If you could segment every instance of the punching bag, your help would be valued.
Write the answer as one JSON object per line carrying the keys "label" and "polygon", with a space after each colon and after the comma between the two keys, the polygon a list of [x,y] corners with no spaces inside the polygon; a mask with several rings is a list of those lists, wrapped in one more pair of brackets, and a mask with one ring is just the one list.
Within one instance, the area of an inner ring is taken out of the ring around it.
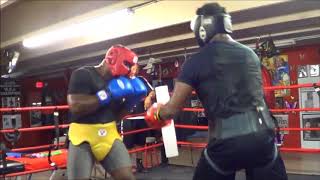
{"label": "punching bag", "polygon": [[[264,94],[266,102],[269,108],[274,108],[275,100],[274,91],[272,90],[273,91],[268,90],[264,90]],[[263,66],[261,68],[262,75],[262,79],[263,87],[268,86],[272,86],[272,82],[271,77],[267,69]]]}

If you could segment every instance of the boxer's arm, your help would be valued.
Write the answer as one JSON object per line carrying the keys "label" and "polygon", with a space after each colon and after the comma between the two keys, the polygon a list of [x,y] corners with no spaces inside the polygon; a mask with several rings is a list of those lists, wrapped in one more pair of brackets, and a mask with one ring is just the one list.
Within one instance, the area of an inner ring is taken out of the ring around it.
{"label": "boxer's arm", "polygon": [[67,101],[69,106],[70,112],[75,115],[80,116],[88,114],[95,112],[98,108],[99,106],[99,102],[97,96],[93,94],[94,92],[92,88],[92,82],[89,71],[87,69],[81,68],[82,69],[78,69],[73,72],[70,78],[68,89]]}
{"label": "boxer's arm", "polygon": [[80,116],[89,114],[94,112],[100,107],[99,102],[96,96],[95,95],[77,94],[69,94],[67,97],[69,108],[71,112],[72,113],[76,115],[80,115]]}
{"label": "boxer's arm", "polygon": [[176,82],[173,94],[169,102],[160,108],[159,114],[162,120],[168,119],[172,119],[176,113],[178,113],[182,109],[184,104],[191,94],[193,89],[191,86],[183,82]]}

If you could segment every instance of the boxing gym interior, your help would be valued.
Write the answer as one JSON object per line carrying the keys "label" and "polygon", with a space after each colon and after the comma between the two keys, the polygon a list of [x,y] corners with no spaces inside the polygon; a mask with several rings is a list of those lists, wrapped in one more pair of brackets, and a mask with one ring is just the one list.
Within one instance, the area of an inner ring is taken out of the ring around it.
{"label": "boxing gym interior", "polygon": [[[126,46],[138,55],[139,75],[144,77],[154,87],[167,87],[169,96],[173,90],[178,76],[185,61],[200,50],[190,26],[190,22],[194,16],[196,9],[209,1],[136,0],[132,1],[72,0],[41,0],[37,1],[19,0],[1,0],[1,77],[0,92],[1,96],[0,121],[1,156],[0,161],[0,179],[67,179],[67,137],[70,120],[70,114],[67,100],[68,86],[72,72],[79,67],[99,65],[111,45],[120,44]],[[289,180],[313,180],[320,179],[320,24],[320,1],[295,1],[283,0],[251,1],[214,1],[224,6],[232,17],[233,31],[231,35],[235,40],[251,48],[261,60],[265,98],[270,111],[277,121],[278,140],[277,145],[284,162]],[[170,138],[173,143],[172,148],[177,150],[177,154],[168,156],[168,148],[164,144],[164,129],[154,129],[140,124],[145,112],[130,113],[117,122],[117,126],[130,155],[132,163],[132,171],[138,180],[191,180],[201,153],[208,141],[208,122],[198,95],[193,92],[183,108],[174,118],[174,123],[170,124],[174,136]],[[99,163],[95,163],[90,179],[112,179]],[[241,170],[236,173],[236,180],[246,179],[245,172]]]}

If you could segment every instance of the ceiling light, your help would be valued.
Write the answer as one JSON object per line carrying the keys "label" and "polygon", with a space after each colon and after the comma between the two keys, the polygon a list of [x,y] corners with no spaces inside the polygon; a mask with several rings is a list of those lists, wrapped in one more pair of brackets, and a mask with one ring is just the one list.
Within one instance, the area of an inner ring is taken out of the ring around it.
{"label": "ceiling light", "polygon": [[7,2],[9,0],[1,0],[0,2],[0,6],[1,5]]}
{"label": "ceiling light", "polygon": [[20,53],[16,51],[13,52],[13,57],[12,58],[9,62],[8,67],[8,73],[10,74],[15,68],[20,55]]}

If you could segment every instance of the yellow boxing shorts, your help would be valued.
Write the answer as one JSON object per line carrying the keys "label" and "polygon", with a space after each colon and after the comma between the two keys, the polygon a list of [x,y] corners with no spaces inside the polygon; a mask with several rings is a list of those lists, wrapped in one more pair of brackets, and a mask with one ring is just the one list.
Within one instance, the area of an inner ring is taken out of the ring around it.
{"label": "yellow boxing shorts", "polygon": [[117,130],[116,123],[114,120],[113,122],[102,124],[87,124],[71,123],[69,127],[69,131],[68,135],[70,140],[73,145],[79,145],[84,142],[90,143],[91,149],[96,159],[99,161],[103,160],[105,157],[110,151],[113,144],[116,139],[122,140]]}

